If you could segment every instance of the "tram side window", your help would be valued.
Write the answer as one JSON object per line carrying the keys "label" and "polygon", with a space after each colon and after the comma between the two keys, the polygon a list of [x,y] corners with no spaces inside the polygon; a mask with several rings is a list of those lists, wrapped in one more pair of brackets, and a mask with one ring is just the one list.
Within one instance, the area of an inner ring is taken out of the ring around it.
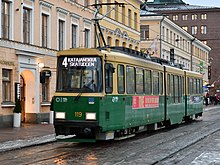
{"label": "tram side window", "polygon": [[114,68],[112,64],[110,63],[106,63],[105,66],[105,87],[106,93],[112,93],[113,91],[113,78]]}
{"label": "tram side window", "polygon": [[183,95],[183,77],[180,76],[179,79],[179,94],[180,102],[183,100],[181,99]]}
{"label": "tram side window", "polygon": [[174,85],[175,83],[174,90],[174,102],[177,103],[179,102],[179,78],[176,74],[174,77]]}
{"label": "tram side window", "polygon": [[186,78],[182,77],[182,97],[185,93],[185,79]]}
{"label": "tram side window", "polygon": [[122,65],[118,65],[117,69],[117,73],[118,77],[117,78],[118,82],[117,86],[118,84],[118,93],[122,94],[123,93],[125,92],[125,85],[124,70],[124,66]]}
{"label": "tram side window", "polygon": [[153,74],[153,85],[154,89],[153,87],[153,93],[154,95],[158,95],[159,93],[159,72],[154,71]]}
{"label": "tram side window", "polygon": [[144,74],[143,69],[137,68],[136,68],[136,91],[139,95],[140,94],[144,92]]}
{"label": "tram side window", "polygon": [[173,102],[175,102],[174,91],[174,77],[172,74],[170,77],[170,94],[172,99],[173,97]]}
{"label": "tram side window", "polygon": [[193,79],[193,94],[196,94],[197,92],[197,83],[196,79]]}
{"label": "tram side window", "polygon": [[135,92],[135,68],[133,67],[127,66],[126,69],[126,90],[128,94],[134,94]]}
{"label": "tram side window", "polygon": [[179,86],[178,91],[178,101],[179,103],[183,100],[181,99],[182,97],[182,77],[180,76],[178,76],[178,82]]}
{"label": "tram side window", "polygon": [[200,85],[200,89],[199,93],[202,94],[203,92],[202,80],[200,79],[199,81]]}
{"label": "tram side window", "polygon": [[170,74],[168,74],[167,77],[167,95],[170,95],[170,84],[171,86],[170,81]]}
{"label": "tram side window", "polygon": [[145,77],[144,75],[145,79],[145,87],[144,85],[145,89],[145,93],[151,95],[152,93],[152,75],[150,70],[145,70]]}
{"label": "tram side window", "polygon": [[159,94],[161,94],[162,96],[163,92],[163,73],[160,73],[159,84]]}
{"label": "tram side window", "polygon": [[188,78],[188,94],[192,94],[193,92],[192,93],[193,89],[193,79],[192,78]]}
{"label": "tram side window", "polygon": [[197,79],[197,94],[201,93],[200,92],[200,81],[201,80]]}

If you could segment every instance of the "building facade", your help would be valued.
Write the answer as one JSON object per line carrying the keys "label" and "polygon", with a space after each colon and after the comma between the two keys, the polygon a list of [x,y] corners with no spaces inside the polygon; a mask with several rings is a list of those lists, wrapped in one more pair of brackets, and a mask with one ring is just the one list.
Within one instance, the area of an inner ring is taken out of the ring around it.
{"label": "building facade", "polygon": [[159,14],[151,13],[142,10],[140,19],[141,21],[141,44],[140,46],[142,50],[149,53],[153,57],[157,57],[182,65],[184,69],[190,70],[202,73],[204,82],[208,81],[208,59],[211,48],[206,45],[184,30],[179,26],[165,16]]}
{"label": "building facade", "polygon": [[118,1],[112,0],[99,0],[99,3],[104,4],[106,4],[100,7],[99,14],[99,18],[104,18],[100,20],[100,23],[105,40],[107,45],[110,46],[117,46],[130,47],[128,48],[139,50],[140,36],[140,5],[144,2],[141,0],[116,0]]}
{"label": "building facade", "polygon": [[[1,9],[0,23],[1,21],[0,32],[0,99],[1,104],[0,109],[0,127],[11,127],[13,123],[13,109],[15,105],[15,100],[19,97],[22,102],[22,122],[31,123],[49,122],[50,102],[56,89],[56,53],[60,50],[79,47],[87,47],[89,48],[98,46],[97,41],[97,35],[95,35],[95,30],[93,21],[95,9],[93,5],[101,3],[117,3],[113,1],[104,2],[96,0],[0,0]],[[97,14],[100,19],[100,25],[106,41],[111,46],[124,46],[139,49],[139,41],[140,35],[138,23],[139,21],[139,8],[141,1],[135,0],[129,2],[125,1],[119,1],[127,4],[122,8],[116,5],[111,9],[104,5]],[[108,17],[103,17],[107,11],[111,10]],[[134,19],[129,24],[128,14]]]}
{"label": "building facade", "polygon": [[204,43],[208,45],[212,49],[210,53],[209,60],[209,64],[211,67],[211,77],[210,75],[209,83],[213,85],[216,89],[220,88],[220,84],[218,83],[220,79],[220,71],[218,67],[220,62],[219,54],[220,52],[220,48],[219,46],[220,42],[219,38],[220,32],[220,22],[216,21],[220,16],[220,8],[215,7],[192,5],[184,3],[184,0],[178,0],[168,1],[160,0],[156,0],[153,2],[147,2],[143,8],[148,11],[159,13],[164,15],[173,21],[181,27],[186,31]]}

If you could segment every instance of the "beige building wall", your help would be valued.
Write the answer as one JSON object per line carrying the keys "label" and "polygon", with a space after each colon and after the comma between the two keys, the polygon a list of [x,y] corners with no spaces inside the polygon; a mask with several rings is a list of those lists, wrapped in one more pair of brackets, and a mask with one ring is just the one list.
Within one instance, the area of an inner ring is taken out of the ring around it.
{"label": "beige building wall", "polygon": [[[104,14],[105,15],[106,15],[100,22],[106,43],[107,45],[112,46],[121,46],[128,47],[134,49],[139,50],[140,46],[139,47],[140,39],[140,4],[143,2],[140,0],[129,0],[131,1],[123,0],[116,0],[118,1],[110,0],[100,0],[100,3],[116,3],[114,2],[125,4],[123,5],[105,5],[100,9],[100,13],[99,18],[102,18]],[[109,10],[110,11],[109,14],[107,14]]]}
{"label": "beige building wall", "polygon": [[[147,38],[141,38],[140,48],[141,50],[149,53],[152,57],[156,57],[164,59],[170,61],[170,50],[174,48],[174,62],[179,64],[183,64],[185,69],[200,72],[203,74],[203,78],[204,82],[208,82],[208,67],[209,63],[208,59],[211,48],[206,45],[184,30],[166,17],[158,15],[144,15],[140,17],[142,27],[148,25],[148,30],[147,30],[149,34]],[[200,68],[202,64],[202,72],[201,72]]]}
{"label": "beige building wall", "polygon": [[[74,3],[73,1],[59,0],[10,0],[7,1],[10,8],[10,21],[9,36],[5,39],[1,35],[0,46],[0,99],[1,103],[0,110],[0,127],[11,127],[13,122],[13,109],[15,105],[15,84],[20,82],[20,86],[24,79],[24,86],[20,88],[22,104],[22,122],[26,123],[34,123],[49,122],[50,102],[56,87],[56,54],[59,49],[59,44],[58,40],[59,36],[59,20],[64,21],[64,38],[63,42],[64,44],[63,49],[68,49],[72,47],[72,33],[71,29],[72,25],[77,25],[77,32],[76,47],[84,46],[84,40],[85,36],[84,32],[85,28],[89,30],[89,35],[88,42],[90,47],[94,47],[94,28],[92,20],[94,9],[90,6],[84,6],[84,1],[78,1],[78,3]],[[25,8],[30,11],[30,42],[24,44],[23,35],[23,17]],[[6,70],[10,72],[10,100],[6,101],[2,100],[4,95],[3,88],[3,70]],[[47,93],[48,97],[47,101],[43,101],[42,89],[43,85],[40,81],[40,72],[45,70],[51,71],[51,75],[48,79]],[[47,24],[47,47],[43,47],[42,42],[42,14],[46,15],[48,19]],[[39,63],[44,64],[44,68],[39,67]],[[89,0],[90,4],[94,4],[94,0]],[[2,1],[0,1],[0,5],[4,5]],[[1,22],[3,20],[1,16],[0,18]],[[1,26],[0,31],[2,31]]]}

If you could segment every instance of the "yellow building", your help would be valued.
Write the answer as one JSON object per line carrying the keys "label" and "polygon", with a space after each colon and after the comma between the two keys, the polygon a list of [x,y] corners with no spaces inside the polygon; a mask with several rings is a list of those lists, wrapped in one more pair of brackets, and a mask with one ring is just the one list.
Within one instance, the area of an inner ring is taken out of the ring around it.
{"label": "yellow building", "polygon": [[143,2],[140,0],[116,0],[118,1],[112,0],[99,0],[99,3],[103,4],[100,8],[98,18],[101,18],[100,23],[102,31],[103,32],[106,44],[110,46],[121,46],[139,50],[140,36],[140,4]]}

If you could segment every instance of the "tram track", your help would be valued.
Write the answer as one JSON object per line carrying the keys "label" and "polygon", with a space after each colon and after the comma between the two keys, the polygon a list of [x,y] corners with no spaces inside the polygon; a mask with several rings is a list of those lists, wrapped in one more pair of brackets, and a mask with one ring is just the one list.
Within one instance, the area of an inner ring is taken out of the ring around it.
{"label": "tram track", "polygon": [[[145,155],[145,159],[149,158],[148,160],[148,164],[156,164],[169,158],[186,148],[192,145],[197,143],[205,138],[210,135],[220,130],[217,126],[220,124],[220,120],[216,120],[215,122],[212,122],[208,124],[202,124],[203,129],[202,130],[198,132],[198,127],[195,128],[190,131],[186,131],[186,132],[180,135],[174,136],[171,137],[173,138],[167,138],[163,140],[163,139],[158,143],[150,144],[150,142],[152,143],[152,140],[148,140],[151,141],[148,143],[144,143],[146,147],[142,147],[135,151],[134,155],[125,156],[124,159],[119,160],[119,161],[114,163],[114,165],[123,164],[129,163],[133,158],[137,160],[137,157],[141,157],[140,159],[143,159],[140,155],[143,155],[143,153],[152,153],[146,157]],[[160,159],[152,159],[152,155],[159,155]],[[161,149],[162,148],[166,148],[167,152],[160,153]],[[183,142],[182,144],[181,142],[183,138],[185,142],[187,137],[188,139],[188,143]],[[143,139],[140,141],[144,142],[148,139]],[[172,134],[172,133],[176,131],[175,129],[174,131],[170,130],[173,132],[167,132]],[[158,139],[154,137],[156,136],[152,137],[149,138],[151,138]],[[160,137],[163,134],[159,134]],[[194,130],[197,129],[195,133]],[[137,141],[134,142],[137,143]],[[212,127],[214,128],[209,128]],[[179,144],[176,143],[178,142]]]}

